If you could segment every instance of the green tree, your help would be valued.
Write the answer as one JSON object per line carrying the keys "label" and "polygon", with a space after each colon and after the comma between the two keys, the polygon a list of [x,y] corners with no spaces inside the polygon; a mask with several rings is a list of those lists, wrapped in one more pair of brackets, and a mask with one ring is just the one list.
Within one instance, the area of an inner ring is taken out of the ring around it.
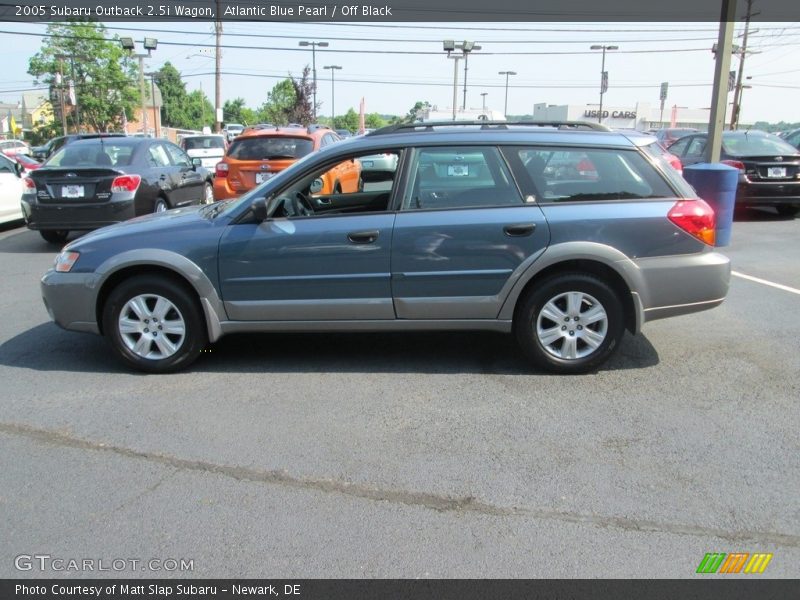
{"label": "green tree", "polygon": [[336,116],[336,124],[337,128],[345,128],[352,132],[356,132],[358,130],[359,122],[359,116],[351,106],[345,115]]}
{"label": "green tree", "polygon": [[303,125],[310,125],[313,120],[312,100],[313,94],[313,85],[309,78],[310,69],[306,65],[299,80],[290,76],[276,84],[268,94],[267,101],[260,107],[258,114],[262,121],[273,123],[277,125],[285,125],[289,123],[299,123]]}
{"label": "green tree", "polygon": [[379,113],[371,113],[366,115],[365,116],[365,127],[367,128],[374,129],[382,127],[386,125],[387,123]]}
{"label": "green tree", "polygon": [[277,125],[286,125],[291,121],[289,116],[296,101],[295,90],[291,79],[287,78],[276,84],[268,94],[266,102],[262,105],[258,111],[258,116],[261,121],[266,122],[273,123]]}
{"label": "green tree", "polygon": [[402,121],[408,123],[412,123],[418,120],[420,113],[431,108],[431,104],[427,101],[417,101],[414,105],[403,118]]}
{"label": "green tree", "polygon": [[[30,58],[28,73],[34,77],[36,85],[43,84],[64,91],[65,102],[68,101],[67,82],[73,82],[79,110],[82,128],[105,132],[120,127],[123,114],[132,115],[135,108],[140,102],[140,95],[137,83],[137,66],[116,39],[106,39],[106,30],[102,24],[85,21],[76,21],[68,23],[50,23],[47,29],[48,37],[43,41],[40,51]],[[73,127],[77,127],[75,111],[71,111],[70,118]],[[62,82],[58,82],[61,71],[64,75]]]}
{"label": "green tree", "polygon": [[223,106],[223,119],[225,123],[237,123],[245,125],[252,125],[258,122],[258,116],[255,110],[245,107],[245,99],[238,97],[236,99],[226,101]]}
{"label": "green tree", "polygon": [[156,80],[161,91],[163,101],[162,112],[162,123],[167,127],[187,128],[190,121],[187,109],[188,96],[185,85],[179,72],[170,62],[166,62],[158,72]]}

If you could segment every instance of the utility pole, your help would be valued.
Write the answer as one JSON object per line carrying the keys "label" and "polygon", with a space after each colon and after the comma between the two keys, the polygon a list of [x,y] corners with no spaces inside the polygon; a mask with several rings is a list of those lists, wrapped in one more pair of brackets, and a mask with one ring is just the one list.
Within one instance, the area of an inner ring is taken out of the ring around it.
{"label": "utility pole", "polygon": [[67,136],[66,108],[65,110],[64,91],[63,64],[63,55],[58,57],[59,63],[58,84],[59,82],[59,93],[61,116],[63,135]]}
{"label": "utility pole", "polygon": [[730,63],[730,58],[735,17],[736,0],[722,0],[715,69],[708,140],[705,151],[705,161],[711,163],[720,161],[722,134],[725,121],[725,113],[727,106],[728,82]]}
{"label": "utility pole", "polygon": [[74,90],[75,104],[74,104],[76,116],[76,133],[80,133],[80,126],[81,122],[79,104],[78,84],[76,80],[75,75],[74,55],[70,55],[71,75],[72,83]]}
{"label": "utility pole", "polygon": [[750,22],[752,15],[752,6],[753,0],[747,0],[747,11],[745,21],[745,26],[741,48],[739,50],[739,60],[737,80],[734,90],[734,96],[732,108],[732,113],[730,125],[730,130],[736,130],[738,126],[742,98],[743,76],[744,65],[747,48],[747,44]]}
{"label": "utility pole", "polygon": [[222,125],[221,122],[222,118],[221,111],[221,39],[223,28],[221,18],[222,13],[220,4],[220,0],[216,1],[216,11],[217,19],[215,24],[216,42],[215,69],[215,132],[220,134]]}

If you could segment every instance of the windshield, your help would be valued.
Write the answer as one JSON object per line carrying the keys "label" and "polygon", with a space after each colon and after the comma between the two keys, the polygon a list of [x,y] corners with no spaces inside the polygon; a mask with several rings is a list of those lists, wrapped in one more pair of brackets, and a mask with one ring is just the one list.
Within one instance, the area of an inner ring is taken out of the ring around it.
{"label": "windshield", "polygon": [[305,137],[275,136],[259,136],[236,140],[232,145],[228,154],[230,158],[238,160],[266,160],[280,158],[300,158],[312,152],[313,148],[313,140]]}
{"label": "windshield", "polygon": [[798,153],[798,149],[777,137],[757,134],[755,135],[744,133],[737,133],[723,137],[722,145],[725,152],[731,155],[740,156],[776,155],[787,154],[793,155]]}
{"label": "windshield", "polygon": [[112,167],[129,165],[135,146],[127,144],[117,144],[97,141],[90,143],[75,143],[64,146],[49,159],[46,164],[50,167]]}
{"label": "windshield", "polygon": [[204,137],[198,137],[184,138],[183,145],[185,150],[212,149],[224,149],[225,147],[223,138],[218,136],[208,136]]}

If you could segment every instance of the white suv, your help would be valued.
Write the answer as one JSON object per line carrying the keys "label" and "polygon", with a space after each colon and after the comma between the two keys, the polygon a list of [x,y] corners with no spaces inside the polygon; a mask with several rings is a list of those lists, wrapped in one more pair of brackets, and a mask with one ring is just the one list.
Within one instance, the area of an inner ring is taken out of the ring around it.
{"label": "white suv", "polygon": [[244,129],[244,126],[240,124],[230,123],[225,126],[224,131],[228,141],[232,141],[236,137],[242,133]]}

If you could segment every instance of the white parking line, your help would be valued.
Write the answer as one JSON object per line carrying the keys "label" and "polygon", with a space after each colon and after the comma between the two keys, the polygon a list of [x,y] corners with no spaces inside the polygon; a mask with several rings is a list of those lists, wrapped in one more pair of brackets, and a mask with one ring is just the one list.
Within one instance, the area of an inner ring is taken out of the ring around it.
{"label": "white parking line", "polygon": [[736,271],[732,271],[731,274],[734,276],[738,277],[755,282],[800,295],[800,289],[794,288],[759,278],[747,275]]}

